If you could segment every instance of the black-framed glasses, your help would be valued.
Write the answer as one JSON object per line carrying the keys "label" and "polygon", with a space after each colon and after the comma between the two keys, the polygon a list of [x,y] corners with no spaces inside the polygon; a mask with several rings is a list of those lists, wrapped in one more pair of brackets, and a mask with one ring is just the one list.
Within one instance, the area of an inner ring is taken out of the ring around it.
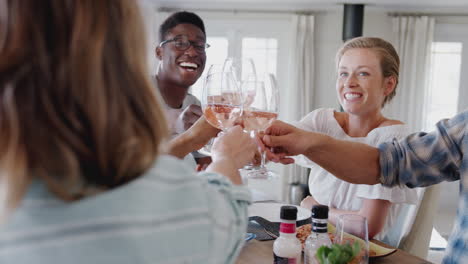
{"label": "black-framed glasses", "polygon": [[183,51],[187,50],[190,46],[193,46],[196,51],[200,53],[204,53],[206,49],[210,47],[211,46],[207,43],[203,42],[190,41],[186,35],[178,35],[174,37],[174,38],[162,41],[159,45],[159,47],[161,47],[165,44],[170,42],[174,42],[176,49]]}

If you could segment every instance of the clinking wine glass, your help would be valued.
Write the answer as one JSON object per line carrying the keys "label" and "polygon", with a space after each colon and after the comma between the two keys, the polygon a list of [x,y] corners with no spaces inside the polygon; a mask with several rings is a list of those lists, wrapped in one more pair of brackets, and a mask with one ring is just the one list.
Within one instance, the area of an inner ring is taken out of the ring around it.
{"label": "clinking wine glass", "polygon": [[[255,65],[251,58],[246,58],[228,57],[224,62],[223,66],[224,70],[228,70],[232,71],[236,80],[241,87],[242,83],[249,82],[253,82],[257,81],[257,73]],[[257,153],[254,160],[245,166],[241,169],[241,173],[243,176],[251,170],[254,170],[258,168],[256,164],[256,160],[260,160],[260,155],[261,154]],[[249,105],[249,103],[244,102],[244,105]],[[250,136],[254,137],[253,131]],[[250,96],[246,98],[254,99]]]}
{"label": "clinking wine glass", "polygon": [[[241,106],[240,103],[241,100],[240,89],[236,80],[231,66],[224,63],[222,64],[213,64],[208,68],[206,76],[203,83],[202,100],[202,109],[207,120],[210,124],[222,130],[229,128],[232,124],[225,120],[223,121],[218,120],[217,117],[222,118],[230,118],[234,120],[240,115]],[[211,139],[199,152],[206,155],[211,155],[211,148],[214,139]],[[233,112],[223,116],[219,111],[225,111],[229,109],[234,110]]]}
{"label": "clinking wine glass", "polygon": [[[272,74],[266,74],[263,81],[254,80],[241,82],[241,85],[243,97],[243,111],[242,118],[244,126],[244,129],[256,135],[261,132],[262,132],[270,125],[272,121],[276,120],[278,116],[279,101],[276,80]],[[265,165],[265,152],[261,151],[261,157],[260,166],[254,168],[247,173],[248,178],[266,179],[270,179],[277,176],[275,173],[267,169]]]}
{"label": "clinking wine glass", "polygon": [[357,262],[352,263],[367,264],[368,262],[369,253],[368,230],[367,219],[363,216],[352,214],[345,214],[339,216],[337,222],[335,237],[333,242],[336,244],[344,244],[349,243],[352,247],[355,242],[359,243],[360,250],[357,256],[355,257]]}
{"label": "clinking wine glass", "polygon": [[242,112],[242,96],[241,91],[231,71],[209,71],[205,81],[202,99],[202,107],[206,120],[212,125],[222,130],[225,130],[235,125],[236,121],[238,121]]}
{"label": "clinking wine glass", "polygon": [[238,58],[230,57],[225,60],[224,65],[225,69],[229,69],[233,72],[234,76],[239,83],[243,81],[256,81],[257,79],[257,73],[255,65],[252,59],[250,58]]}

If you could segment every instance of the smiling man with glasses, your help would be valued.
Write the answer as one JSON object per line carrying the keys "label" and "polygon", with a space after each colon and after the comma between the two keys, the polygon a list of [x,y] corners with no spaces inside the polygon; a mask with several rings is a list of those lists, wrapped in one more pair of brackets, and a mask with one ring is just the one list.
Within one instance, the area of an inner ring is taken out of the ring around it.
{"label": "smiling man with glasses", "polygon": [[[201,18],[197,15],[193,13],[184,11],[175,13],[168,17],[161,25],[159,29],[159,36],[160,42],[156,49],[156,55],[159,61],[159,65],[154,80],[165,102],[166,116],[168,120],[170,129],[173,136],[182,133],[192,126],[203,114],[200,105],[200,101],[194,96],[188,92],[190,88],[200,77],[205,67],[206,59],[206,49],[210,46],[206,42],[206,34],[204,24]],[[211,158],[203,156],[198,153],[193,153],[197,163],[202,166],[211,162]]]}

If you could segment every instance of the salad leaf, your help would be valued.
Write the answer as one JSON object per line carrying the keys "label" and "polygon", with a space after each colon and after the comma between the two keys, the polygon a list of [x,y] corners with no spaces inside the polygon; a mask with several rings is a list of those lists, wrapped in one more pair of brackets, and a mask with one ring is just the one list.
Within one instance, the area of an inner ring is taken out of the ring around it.
{"label": "salad leaf", "polygon": [[360,248],[359,244],[356,240],[352,246],[348,243],[342,245],[338,244],[334,244],[329,247],[327,246],[321,246],[317,251],[315,256],[318,260],[320,264],[346,264],[354,258],[360,252]]}

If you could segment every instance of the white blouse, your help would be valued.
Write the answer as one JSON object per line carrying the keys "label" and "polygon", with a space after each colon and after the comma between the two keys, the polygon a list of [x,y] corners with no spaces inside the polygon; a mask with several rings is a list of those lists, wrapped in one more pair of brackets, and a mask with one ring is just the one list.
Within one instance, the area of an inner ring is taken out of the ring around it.
{"label": "white blouse", "polygon": [[[419,199],[417,190],[404,187],[396,187],[390,188],[384,187],[380,184],[374,185],[352,184],[339,179],[301,154],[300,156],[294,157],[297,164],[311,169],[309,180],[309,191],[317,202],[338,209],[356,211],[360,210],[362,205],[362,199],[378,199],[387,200],[392,203],[384,228],[375,238],[381,240],[394,223],[403,204],[417,204]],[[405,125],[395,125],[375,128],[365,137],[352,137],[346,134],[335,118],[333,109],[318,109],[306,115],[300,122],[294,124],[298,127],[305,130],[323,133],[338,139],[346,140],[363,143],[376,147],[381,143],[390,141],[394,138],[400,139],[409,134],[409,128]]]}

